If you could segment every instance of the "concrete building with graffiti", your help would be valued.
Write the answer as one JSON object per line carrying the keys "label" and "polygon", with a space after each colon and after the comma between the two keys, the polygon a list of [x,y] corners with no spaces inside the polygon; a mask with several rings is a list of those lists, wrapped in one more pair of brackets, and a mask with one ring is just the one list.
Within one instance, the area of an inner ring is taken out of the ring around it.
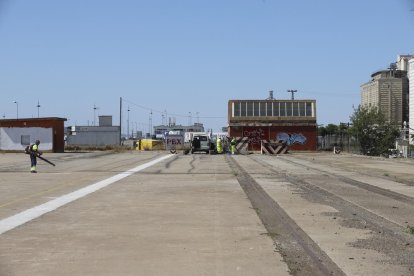
{"label": "concrete building with graffiti", "polygon": [[257,151],[261,150],[261,140],[268,140],[284,142],[289,146],[289,150],[299,150],[312,151],[317,149],[317,131],[316,108],[316,100],[281,100],[269,99],[265,100],[228,100],[228,114],[229,136],[234,137],[248,137],[248,151]]}

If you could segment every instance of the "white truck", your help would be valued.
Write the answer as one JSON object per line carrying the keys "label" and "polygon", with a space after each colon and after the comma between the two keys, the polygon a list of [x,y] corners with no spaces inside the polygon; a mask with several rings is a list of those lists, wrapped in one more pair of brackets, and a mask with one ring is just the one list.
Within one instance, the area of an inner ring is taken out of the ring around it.
{"label": "white truck", "polygon": [[203,133],[194,133],[191,140],[191,153],[198,152],[204,152],[207,154],[211,153],[209,152],[213,150],[214,150],[214,145],[211,140],[209,134]]}

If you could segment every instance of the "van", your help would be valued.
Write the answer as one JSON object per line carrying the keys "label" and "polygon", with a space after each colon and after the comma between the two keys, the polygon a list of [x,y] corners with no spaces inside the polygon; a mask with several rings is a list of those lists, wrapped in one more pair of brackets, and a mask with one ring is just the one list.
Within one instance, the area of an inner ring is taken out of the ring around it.
{"label": "van", "polygon": [[208,134],[195,134],[192,139],[191,142],[191,153],[198,152],[204,152],[207,154],[208,154],[211,148],[211,140]]}

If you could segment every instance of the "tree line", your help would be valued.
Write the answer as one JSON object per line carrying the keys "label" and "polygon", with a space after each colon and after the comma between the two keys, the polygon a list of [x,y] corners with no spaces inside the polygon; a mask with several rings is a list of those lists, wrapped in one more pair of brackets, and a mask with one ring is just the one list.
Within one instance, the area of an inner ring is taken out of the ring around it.
{"label": "tree line", "polygon": [[318,135],[323,137],[331,135],[340,135],[345,134],[354,137],[358,142],[361,153],[365,155],[375,156],[386,155],[390,149],[395,147],[395,142],[398,137],[400,137],[400,127],[388,122],[384,114],[376,107],[365,107],[359,106],[350,117],[350,123],[340,123],[339,125],[329,124],[326,126],[318,126]]}

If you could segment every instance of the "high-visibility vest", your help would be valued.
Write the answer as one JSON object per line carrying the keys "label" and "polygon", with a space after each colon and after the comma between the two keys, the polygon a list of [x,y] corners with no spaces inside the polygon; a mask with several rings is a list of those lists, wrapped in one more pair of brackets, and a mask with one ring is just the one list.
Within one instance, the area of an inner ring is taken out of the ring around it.
{"label": "high-visibility vest", "polygon": [[221,153],[222,151],[222,146],[221,139],[217,139],[216,144],[217,144],[216,147],[218,153]]}

